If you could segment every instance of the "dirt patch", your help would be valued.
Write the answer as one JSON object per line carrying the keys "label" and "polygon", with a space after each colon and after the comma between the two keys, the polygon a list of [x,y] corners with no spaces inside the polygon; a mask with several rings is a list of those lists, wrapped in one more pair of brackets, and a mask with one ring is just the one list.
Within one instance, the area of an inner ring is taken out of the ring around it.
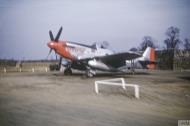
{"label": "dirt patch", "polygon": [[[63,76],[62,73],[16,73],[0,74],[0,125],[13,126],[11,125],[20,126],[28,125],[26,126],[50,126],[77,125],[82,126],[86,125],[97,126],[113,126],[140,125],[145,126],[149,125],[160,126],[170,126],[177,125],[177,121],[180,119],[189,119],[190,115],[190,84],[188,80],[182,78],[187,76],[187,73],[166,71],[146,71],[147,75],[141,73],[133,75],[129,74],[125,75],[110,76],[105,74],[101,74],[89,79],[82,77],[81,73],[74,74],[74,76]],[[124,77],[126,82],[130,83],[139,84],[140,88],[140,98],[138,101],[134,96],[134,89],[128,87],[125,92],[121,87],[107,86],[100,86],[100,94],[96,95],[94,91],[94,81],[118,77]]]}

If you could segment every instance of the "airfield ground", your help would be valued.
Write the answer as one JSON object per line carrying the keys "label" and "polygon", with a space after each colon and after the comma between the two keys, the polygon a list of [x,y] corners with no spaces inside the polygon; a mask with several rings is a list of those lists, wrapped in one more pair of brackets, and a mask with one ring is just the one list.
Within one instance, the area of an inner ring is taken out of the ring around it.
{"label": "airfield ground", "polygon": [[[72,76],[63,76],[62,73],[53,72],[43,73],[0,73],[0,126],[128,126],[134,126],[132,125],[141,126],[177,126],[178,120],[183,120],[190,119],[190,72],[153,71],[146,71],[144,72],[140,72],[134,75],[126,74],[128,75],[121,75],[115,76],[111,75],[101,74],[93,78],[86,79],[80,74],[76,74]],[[138,84],[140,85],[140,98],[139,100],[134,97],[133,89],[130,88],[125,91],[120,87],[110,86],[101,86],[100,90],[100,94],[96,95],[94,91],[94,81],[104,79],[115,78],[118,77],[125,77],[126,82]]]}

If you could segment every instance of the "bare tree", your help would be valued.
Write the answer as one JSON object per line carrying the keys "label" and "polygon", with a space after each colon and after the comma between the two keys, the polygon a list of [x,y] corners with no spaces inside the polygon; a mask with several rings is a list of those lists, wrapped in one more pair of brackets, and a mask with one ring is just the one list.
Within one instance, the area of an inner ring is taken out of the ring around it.
{"label": "bare tree", "polygon": [[190,51],[190,39],[188,38],[186,38],[185,41],[184,45],[184,49]]}
{"label": "bare tree", "polygon": [[168,39],[164,40],[165,45],[166,43],[166,48],[169,49],[176,49],[180,47],[178,46],[182,43],[180,39],[179,40],[179,35],[180,31],[179,28],[171,26],[171,27],[168,28],[166,32],[167,38]]}
{"label": "bare tree", "polygon": [[144,36],[143,39],[142,43],[140,45],[139,49],[140,51],[144,51],[147,47],[150,47],[155,48],[156,46],[154,43],[153,38],[150,36]]}

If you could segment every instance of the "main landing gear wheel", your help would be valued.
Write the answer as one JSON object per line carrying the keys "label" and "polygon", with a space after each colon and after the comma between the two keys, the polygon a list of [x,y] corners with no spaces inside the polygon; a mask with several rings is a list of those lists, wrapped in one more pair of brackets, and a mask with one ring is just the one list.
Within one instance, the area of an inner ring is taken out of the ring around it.
{"label": "main landing gear wheel", "polygon": [[89,77],[90,78],[94,76],[95,74],[95,72],[91,70],[86,70],[86,74],[85,72],[86,77]]}
{"label": "main landing gear wheel", "polygon": [[64,70],[64,75],[72,75],[72,70],[69,68],[68,68]]}

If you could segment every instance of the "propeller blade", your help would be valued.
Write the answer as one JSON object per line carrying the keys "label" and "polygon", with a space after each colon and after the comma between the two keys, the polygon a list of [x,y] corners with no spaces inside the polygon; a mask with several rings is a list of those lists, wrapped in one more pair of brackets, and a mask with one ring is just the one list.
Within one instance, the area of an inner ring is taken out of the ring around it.
{"label": "propeller blade", "polygon": [[59,31],[55,39],[56,42],[58,42],[60,36],[62,31],[62,26],[59,30]]}
{"label": "propeller blade", "polygon": [[48,54],[47,57],[48,58],[52,51],[52,49],[50,49]]}
{"label": "propeller blade", "polygon": [[51,41],[54,41],[54,37],[51,30],[50,29],[49,34]]}
{"label": "propeller blade", "polygon": [[62,62],[62,57],[60,56],[59,63],[58,66],[60,70]]}

